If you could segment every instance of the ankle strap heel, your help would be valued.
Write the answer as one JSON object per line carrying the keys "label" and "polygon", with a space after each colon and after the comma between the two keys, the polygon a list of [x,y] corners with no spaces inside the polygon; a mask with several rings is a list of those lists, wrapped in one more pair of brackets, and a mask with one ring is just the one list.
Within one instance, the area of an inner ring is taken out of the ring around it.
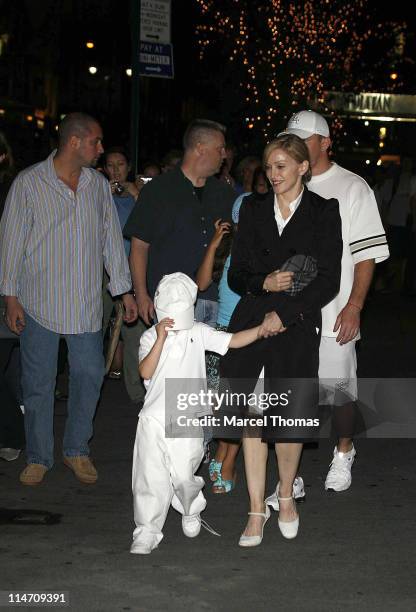
{"label": "ankle strap heel", "polygon": [[247,536],[242,534],[239,540],[239,546],[244,547],[252,547],[257,546],[262,543],[264,527],[266,523],[270,517],[270,509],[266,504],[265,512],[248,512],[248,515],[257,516],[261,516],[264,520],[262,526],[260,535],[251,536]]}
{"label": "ankle strap heel", "polygon": [[[281,521],[279,517],[278,524],[280,531],[282,535],[285,539],[294,539],[297,535],[299,527],[299,515],[293,520],[288,522],[286,521]],[[282,501],[287,501],[292,500],[293,502],[294,508],[296,508],[296,499],[292,496],[290,497],[278,497],[279,502]]]}

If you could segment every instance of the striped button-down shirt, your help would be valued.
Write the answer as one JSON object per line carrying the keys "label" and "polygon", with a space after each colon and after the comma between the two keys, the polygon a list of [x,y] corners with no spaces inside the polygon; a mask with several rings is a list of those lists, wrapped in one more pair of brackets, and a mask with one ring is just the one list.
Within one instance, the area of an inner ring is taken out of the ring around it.
{"label": "striped button-down shirt", "polygon": [[54,151],[46,160],[25,170],[18,175],[9,192],[0,226],[0,293],[7,296],[16,296],[26,312],[45,328],[61,334],[73,334],[98,331],[102,325],[102,282],[104,265],[110,277],[108,288],[112,295],[125,294],[132,286],[120,225],[108,182],[101,174],[90,168],[83,168],[76,193],[57,177],[53,162]]}

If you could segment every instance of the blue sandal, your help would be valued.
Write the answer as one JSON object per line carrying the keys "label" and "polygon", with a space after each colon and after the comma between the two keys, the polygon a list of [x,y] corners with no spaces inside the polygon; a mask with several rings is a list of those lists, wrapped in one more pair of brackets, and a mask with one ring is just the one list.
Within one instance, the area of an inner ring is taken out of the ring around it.
{"label": "blue sandal", "polygon": [[214,459],[212,459],[209,464],[209,472],[210,480],[214,482],[221,478],[221,474],[222,462],[219,462]]}
{"label": "blue sandal", "polygon": [[229,480],[223,479],[221,475],[217,480],[213,483],[212,488],[214,494],[222,494],[231,492],[235,488],[236,480],[236,471],[233,477],[233,479]]}

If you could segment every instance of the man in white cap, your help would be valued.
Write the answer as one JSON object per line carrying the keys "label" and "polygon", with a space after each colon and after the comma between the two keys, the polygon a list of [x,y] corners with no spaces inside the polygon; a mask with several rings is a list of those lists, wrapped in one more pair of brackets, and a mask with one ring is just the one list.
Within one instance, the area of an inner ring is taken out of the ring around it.
{"label": "man in white cap", "polygon": [[308,189],[325,198],[334,198],[338,199],[342,225],[343,250],[340,292],[322,311],[322,337],[320,347],[319,377],[328,394],[322,403],[329,403],[336,407],[334,414],[335,424],[339,438],[325,483],[325,489],[340,492],[348,489],[351,483],[351,469],[356,452],[352,441],[357,394],[357,365],[355,345],[360,336],[360,316],[372,279],[375,266],[389,257],[387,242],[374,194],[364,179],[331,161],[329,157],[331,142],[329,127],[324,117],[314,111],[306,110],[292,114],[285,131],[296,135],[304,140],[309,150],[312,178],[308,184]]}
{"label": "man in white cap", "polygon": [[[140,413],[134,449],[132,482],[134,502],[134,516],[136,527],[130,552],[137,554],[147,554],[157,547],[163,536],[162,530],[170,505],[182,515],[182,526],[185,536],[197,537],[203,523],[199,514],[206,508],[206,501],[202,493],[204,478],[195,475],[204,455],[202,429],[198,426],[185,430],[184,438],[175,426],[177,435],[166,437],[171,425],[178,425],[177,398],[193,395],[199,390],[206,391],[205,351],[209,350],[224,356],[229,348],[243,347],[255,341],[261,332],[261,326],[234,334],[215,330],[206,324],[194,322],[194,305],[197,295],[197,285],[185,274],[177,272],[163,277],[155,291],[154,304],[159,323],[151,327],[141,336],[139,352],[139,370],[147,390],[143,408]],[[190,402],[188,409],[180,415],[191,418],[201,416],[204,410]],[[165,393],[170,379],[175,379],[174,393]]]}

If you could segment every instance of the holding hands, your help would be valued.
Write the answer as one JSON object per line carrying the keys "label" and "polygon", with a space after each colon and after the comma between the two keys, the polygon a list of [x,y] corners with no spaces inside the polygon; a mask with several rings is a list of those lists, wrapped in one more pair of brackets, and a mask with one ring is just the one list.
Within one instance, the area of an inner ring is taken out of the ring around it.
{"label": "holding hands", "polygon": [[260,326],[258,333],[258,338],[266,338],[274,336],[287,330],[286,329],[277,313],[273,311],[266,314],[262,323]]}

